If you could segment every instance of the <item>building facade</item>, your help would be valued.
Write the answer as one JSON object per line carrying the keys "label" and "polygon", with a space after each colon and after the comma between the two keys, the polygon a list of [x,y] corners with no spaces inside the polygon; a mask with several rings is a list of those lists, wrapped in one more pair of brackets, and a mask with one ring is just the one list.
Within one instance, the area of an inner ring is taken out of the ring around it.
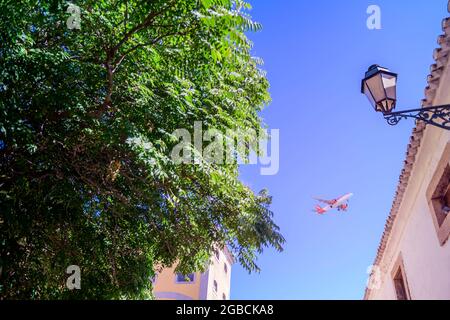
{"label": "building facade", "polygon": [[230,296],[231,269],[233,262],[232,254],[225,248],[222,250],[216,250],[211,258],[208,269],[204,273],[198,272],[185,275],[179,274],[175,272],[175,267],[163,269],[155,278],[153,284],[154,288],[153,292],[156,299],[161,300],[229,300]]}
{"label": "building facade", "polygon": [[[431,126],[418,122],[414,128],[394,202],[378,250],[368,287],[365,293],[365,299],[407,300],[412,299],[441,299],[450,300],[450,182],[450,131]],[[423,101],[423,106],[436,106],[450,104],[450,17],[443,20],[442,24],[444,33],[438,39],[439,48],[434,51],[435,62],[431,67],[428,83],[425,93],[426,97]]]}

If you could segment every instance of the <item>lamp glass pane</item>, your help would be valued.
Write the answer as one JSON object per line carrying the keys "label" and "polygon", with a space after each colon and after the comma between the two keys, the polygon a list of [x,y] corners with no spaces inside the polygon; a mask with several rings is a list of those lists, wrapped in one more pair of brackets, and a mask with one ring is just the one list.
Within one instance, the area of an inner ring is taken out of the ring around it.
{"label": "lamp glass pane", "polygon": [[366,85],[370,88],[370,92],[371,92],[375,101],[378,102],[384,101],[387,97],[384,89],[382,75],[379,73],[366,80]]}
{"label": "lamp glass pane", "polygon": [[387,98],[394,100],[396,100],[396,82],[397,78],[395,76],[387,74],[382,74],[383,84],[386,90]]}
{"label": "lamp glass pane", "polygon": [[364,85],[364,93],[367,97],[369,101],[374,108],[376,108],[376,103],[373,98],[371,93],[367,85],[367,82],[365,82]]}

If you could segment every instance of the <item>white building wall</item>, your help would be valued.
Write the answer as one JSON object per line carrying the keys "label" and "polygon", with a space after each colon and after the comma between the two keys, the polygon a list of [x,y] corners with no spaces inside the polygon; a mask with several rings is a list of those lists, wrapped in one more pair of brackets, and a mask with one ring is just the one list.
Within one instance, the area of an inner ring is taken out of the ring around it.
{"label": "white building wall", "polygon": [[[208,281],[207,296],[207,300],[223,300],[223,294],[225,294],[226,300],[230,299],[231,270],[231,263],[230,258],[224,250],[219,250],[219,258],[218,260],[214,254],[211,260],[211,265],[208,272]],[[218,282],[217,283],[217,293],[214,289],[214,281]],[[224,271],[224,266],[226,263],[227,272]]]}

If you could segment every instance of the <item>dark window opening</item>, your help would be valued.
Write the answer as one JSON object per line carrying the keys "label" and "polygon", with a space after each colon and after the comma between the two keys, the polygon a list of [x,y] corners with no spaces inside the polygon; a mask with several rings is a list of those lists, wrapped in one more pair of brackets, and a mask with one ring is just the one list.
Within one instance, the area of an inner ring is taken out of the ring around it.
{"label": "dark window opening", "polygon": [[220,257],[219,252],[218,250],[214,250],[214,254],[217,260],[219,260]]}
{"label": "dark window opening", "polygon": [[432,199],[432,203],[439,227],[442,226],[443,223],[448,214],[450,214],[450,167],[448,164],[433,194]]}
{"label": "dark window opening", "polygon": [[180,273],[177,273],[176,277],[176,281],[180,283],[186,283],[193,282],[194,280],[194,275],[195,274],[191,273],[187,275],[184,275]]}
{"label": "dark window opening", "polygon": [[407,289],[406,283],[404,277],[403,278],[403,273],[401,268],[399,268],[394,277],[394,282],[397,298],[399,300],[408,300]]}

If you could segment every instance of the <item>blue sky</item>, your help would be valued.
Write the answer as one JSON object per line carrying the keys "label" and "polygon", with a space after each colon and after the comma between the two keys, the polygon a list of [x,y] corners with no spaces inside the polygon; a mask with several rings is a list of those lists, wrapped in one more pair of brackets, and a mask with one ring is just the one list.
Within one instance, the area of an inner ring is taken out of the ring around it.
{"label": "blue sky", "polygon": [[[253,6],[251,13],[254,19],[263,24],[263,30],[250,36],[255,43],[254,54],[264,59],[271,87],[272,102],[262,115],[270,128],[280,129],[280,172],[274,176],[261,176],[257,166],[246,166],[241,169],[242,180],[256,191],[266,187],[273,197],[272,210],[287,242],[283,253],[267,250],[257,260],[262,273],[250,275],[237,264],[232,269],[231,299],[362,299],[367,278],[366,269],[373,262],[386,218],[390,210],[413,124],[413,120],[405,121],[394,128],[387,125],[380,114],[376,114],[360,91],[360,82],[369,65],[377,63],[399,73],[398,92],[398,110],[419,107],[423,94],[437,36],[442,33],[441,21],[447,14],[447,0],[373,0],[334,1],[328,0],[303,1],[295,0],[250,0]],[[311,212],[314,205],[313,196],[334,197],[347,192],[355,193],[348,213],[319,216]],[[372,3],[381,7],[382,29],[370,31],[366,26],[366,9]]]}

